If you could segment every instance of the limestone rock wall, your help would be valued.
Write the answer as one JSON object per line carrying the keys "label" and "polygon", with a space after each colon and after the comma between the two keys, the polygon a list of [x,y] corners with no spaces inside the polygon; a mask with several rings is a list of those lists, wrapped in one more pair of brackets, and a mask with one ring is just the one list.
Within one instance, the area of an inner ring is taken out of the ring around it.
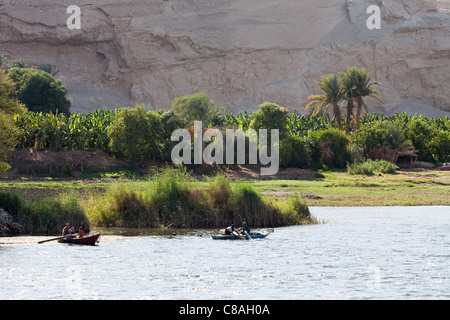
{"label": "limestone rock wall", "polygon": [[[51,64],[68,88],[73,104],[72,111],[90,110],[102,106],[110,107],[131,106],[139,102],[156,109],[169,107],[174,97],[205,90],[216,103],[229,103],[239,108],[253,109],[263,101],[271,101],[292,109],[304,110],[308,95],[318,92],[315,84],[321,75],[345,70],[347,66],[366,67],[382,85],[384,106],[375,101],[369,101],[373,109],[388,111],[409,103],[413,103],[450,111],[450,4],[448,0],[301,0],[137,0],[62,1],[58,0],[2,0],[0,7],[0,50],[10,59],[28,59],[32,65]],[[366,27],[367,7],[373,3],[381,7],[382,21],[381,30],[370,30]],[[66,25],[67,17],[66,8],[72,4],[79,5],[82,13],[80,30],[69,30]]]}

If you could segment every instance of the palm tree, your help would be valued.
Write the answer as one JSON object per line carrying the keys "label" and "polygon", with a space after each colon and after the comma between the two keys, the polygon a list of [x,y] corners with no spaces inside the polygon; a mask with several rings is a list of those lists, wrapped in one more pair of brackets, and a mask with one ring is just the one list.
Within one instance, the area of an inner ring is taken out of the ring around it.
{"label": "palm tree", "polygon": [[338,124],[339,130],[343,131],[341,120],[341,114],[339,104],[343,99],[343,94],[340,83],[339,78],[336,74],[329,74],[326,76],[322,76],[321,80],[317,83],[319,87],[322,91],[324,95],[312,95],[307,98],[312,101],[304,108],[308,109],[313,106],[314,108],[312,115],[315,116],[323,111],[327,111],[329,107],[332,107],[334,118]]}
{"label": "palm tree", "polygon": [[347,67],[347,73],[340,72],[339,74],[341,78],[341,89],[343,93],[344,98],[347,102],[346,119],[346,133],[348,136],[350,129],[350,123],[351,115],[353,114],[354,102],[357,96],[356,87],[358,76],[358,72],[357,68],[353,67]]}
{"label": "palm tree", "polygon": [[372,74],[367,72],[365,68],[360,68],[356,74],[355,93],[356,109],[355,118],[354,116],[355,129],[358,129],[360,121],[362,109],[363,105],[367,113],[367,106],[362,99],[365,97],[373,97],[382,102],[380,98],[381,94],[380,91],[376,90],[375,87],[381,85],[377,82],[371,82]]}
{"label": "palm tree", "polygon": [[407,139],[400,124],[395,122],[393,123],[387,123],[386,130],[384,138],[384,146],[391,149],[402,151],[406,150],[410,150],[413,146],[411,139]]}

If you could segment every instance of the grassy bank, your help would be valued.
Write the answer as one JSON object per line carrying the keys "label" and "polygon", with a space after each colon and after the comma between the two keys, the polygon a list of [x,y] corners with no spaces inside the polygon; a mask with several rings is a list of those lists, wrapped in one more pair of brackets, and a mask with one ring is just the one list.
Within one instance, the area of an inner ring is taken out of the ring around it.
{"label": "grassy bank", "polygon": [[[59,189],[60,195],[54,197],[46,195],[50,189],[45,189],[46,183],[28,183],[19,188],[4,188],[9,191],[0,192],[0,207],[11,213],[18,223],[24,225],[26,234],[58,234],[66,221],[75,226],[116,227],[139,228],[161,228],[169,226],[175,228],[223,228],[232,223],[239,225],[245,221],[254,228],[317,223],[311,216],[306,202],[297,195],[293,195],[284,199],[275,199],[263,196],[249,183],[232,183],[223,176],[218,176],[202,182],[194,180],[186,174],[168,171],[151,180],[147,181],[115,183],[99,192],[99,187],[74,188],[69,182],[47,183],[48,187]],[[33,196],[26,195],[31,191]]]}
{"label": "grassy bank", "polygon": [[355,175],[342,171],[320,171],[310,175],[316,178],[302,179],[244,180],[229,180],[222,176],[200,180],[171,172],[141,180],[131,180],[122,178],[65,180],[43,179],[39,181],[31,181],[24,179],[6,180],[0,181],[0,204],[25,226],[28,234],[58,234],[63,224],[67,221],[77,226],[83,221],[94,227],[160,227],[169,225],[185,228],[221,228],[232,222],[240,223],[245,220],[253,227],[266,227],[315,222],[310,220],[308,206],[399,206],[450,205],[448,194],[450,183],[450,172],[440,171],[399,171],[393,174]]}
{"label": "grassy bank", "polygon": [[[384,206],[413,205],[417,206],[426,205],[450,205],[450,199],[448,195],[450,184],[450,171],[399,171],[395,174],[355,175],[351,175],[343,171],[325,171],[315,173],[315,178],[294,179],[244,180],[237,179],[230,181],[231,186],[235,187],[241,184],[249,184],[264,197],[272,198],[274,200],[285,200],[295,194],[305,197],[309,206]],[[151,176],[149,179],[133,180],[118,178],[64,180],[58,179],[44,179],[31,181],[26,179],[0,180],[0,191],[17,192],[23,193],[30,197],[44,197],[55,194],[66,193],[76,193],[85,199],[90,193],[105,194],[108,190],[125,185],[133,186],[136,190],[147,188],[155,180]],[[205,181],[187,180],[183,184],[191,184],[201,189],[206,187],[209,182]]]}
{"label": "grassy bank", "polygon": [[90,227],[89,220],[79,202],[76,194],[62,194],[58,196],[50,196],[42,198],[35,197],[30,198],[20,192],[0,192],[0,207],[7,211],[13,217],[14,221],[23,227],[22,234],[33,235],[59,234],[66,223],[77,227],[82,226],[88,232]]}
{"label": "grassy bank", "polygon": [[365,175],[351,175],[346,172],[330,171],[321,173],[322,177],[310,180],[290,180],[254,181],[254,187],[264,195],[270,197],[279,199],[294,194],[298,194],[306,197],[309,206],[417,206],[450,205],[449,189],[450,185],[450,172],[436,171],[415,172],[411,171],[400,171],[395,174],[385,174],[369,176]]}
{"label": "grassy bank", "polygon": [[113,227],[124,227],[149,228],[170,226],[176,228],[215,228],[224,227],[232,223],[239,225],[243,220],[254,227],[275,227],[280,226],[313,223],[306,203],[296,195],[280,200],[262,197],[250,183],[244,183],[234,184],[221,175],[204,182],[200,182],[193,180],[186,175],[173,172],[167,172],[151,181],[117,184],[103,193],[90,192],[82,201],[91,222],[94,226]]}

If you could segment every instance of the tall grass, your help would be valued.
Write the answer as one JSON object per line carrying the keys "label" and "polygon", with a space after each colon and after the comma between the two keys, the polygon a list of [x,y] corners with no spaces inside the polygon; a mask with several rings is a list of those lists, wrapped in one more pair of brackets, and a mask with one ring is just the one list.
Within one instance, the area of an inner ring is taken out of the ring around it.
{"label": "tall grass", "polygon": [[0,207],[7,211],[15,219],[13,220],[23,226],[23,233],[31,235],[54,235],[60,233],[66,222],[77,228],[82,225],[85,230],[89,231],[90,225],[84,210],[79,203],[77,195],[73,194],[63,194],[56,197],[36,198],[29,198],[20,193],[4,192],[0,192]]}
{"label": "tall grass", "polygon": [[212,228],[223,227],[233,223],[239,225],[245,220],[251,227],[273,227],[313,222],[306,204],[303,200],[296,198],[287,203],[278,204],[264,198],[249,184],[232,184],[225,177],[220,175],[205,182],[194,182],[187,175],[175,173],[174,171],[167,171],[154,180],[147,183],[144,188],[137,189],[134,184],[122,184],[110,189],[104,194],[91,194],[85,204],[87,215],[93,225],[107,227],[141,227],[156,228],[170,226],[177,228]]}
{"label": "tall grass", "polygon": [[393,163],[383,160],[373,160],[369,159],[364,162],[349,164],[347,166],[347,173],[354,175],[372,175],[377,172],[388,174],[396,172],[396,167]]}

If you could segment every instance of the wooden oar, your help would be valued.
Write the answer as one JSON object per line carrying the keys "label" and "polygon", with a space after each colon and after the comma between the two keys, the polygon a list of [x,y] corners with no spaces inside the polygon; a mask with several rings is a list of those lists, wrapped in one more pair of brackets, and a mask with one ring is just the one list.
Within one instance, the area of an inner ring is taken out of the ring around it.
{"label": "wooden oar", "polygon": [[46,240],[40,241],[37,243],[39,244],[43,243],[57,240],[64,239],[70,236],[74,236],[77,234],[72,234],[74,235],[68,235],[55,238]]}

